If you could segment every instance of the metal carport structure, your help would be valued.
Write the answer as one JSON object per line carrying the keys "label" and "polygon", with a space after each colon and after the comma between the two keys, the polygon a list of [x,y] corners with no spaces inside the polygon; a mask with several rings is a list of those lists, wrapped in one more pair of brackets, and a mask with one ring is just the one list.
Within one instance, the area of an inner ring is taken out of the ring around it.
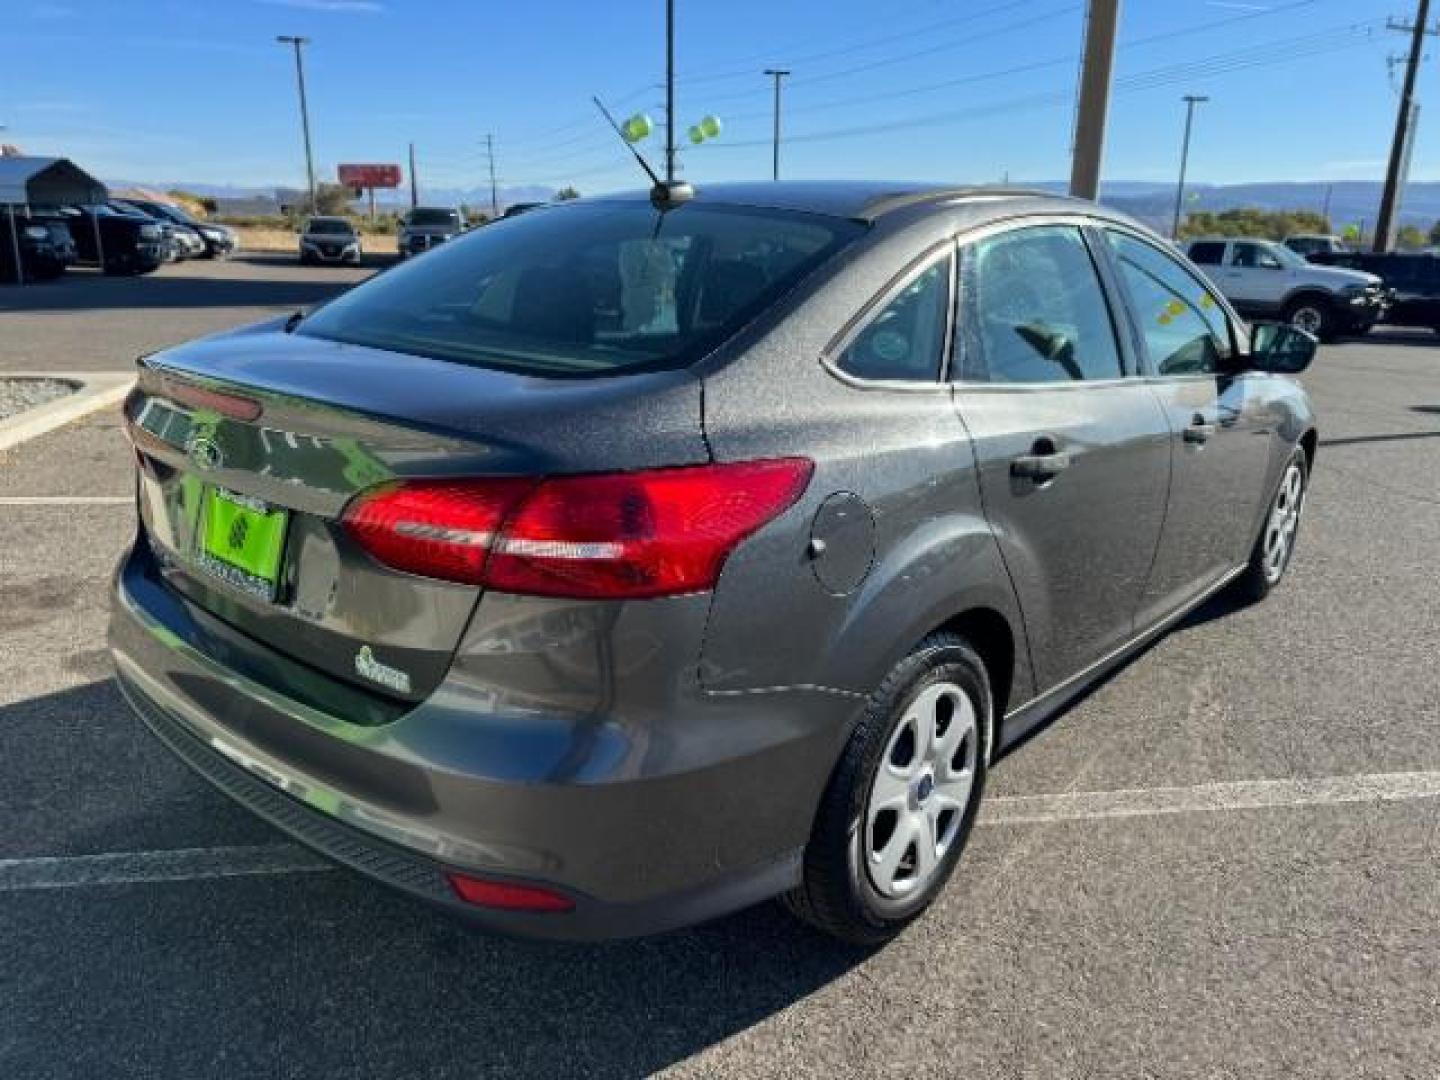
{"label": "metal carport structure", "polygon": [[[4,207],[9,216],[11,239],[16,266],[16,284],[24,284],[19,237],[15,220],[16,207],[27,208],[33,206],[91,205],[106,202],[110,196],[105,185],[64,157],[0,157],[0,207]],[[92,217],[98,261],[103,269],[104,257],[98,222]]]}

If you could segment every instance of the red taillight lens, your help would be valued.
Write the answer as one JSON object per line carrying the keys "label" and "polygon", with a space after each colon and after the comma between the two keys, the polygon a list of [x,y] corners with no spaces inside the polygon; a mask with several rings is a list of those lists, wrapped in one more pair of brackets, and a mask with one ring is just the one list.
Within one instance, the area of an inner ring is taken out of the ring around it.
{"label": "red taillight lens", "polygon": [[725,557],[741,540],[794,503],[808,482],[812,464],[802,459],[785,459],[604,475],[556,478],[543,483],[521,506],[505,528],[485,574],[489,587],[514,593],[582,597],[650,597],[705,590],[714,586]]}
{"label": "red taillight lens", "polygon": [[805,489],[814,466],[806,459],[770,460],[549,479],[537,484],[527,479],[408,483],[364,497],[346,514],[346,526],[375,558],[399,569],[521,594],[587,598],[642,598],[701,591],[714,586],[726,556],[743,539],[792,505]]}
{"label": "red taillight lens", "polygon": [[348,508],[344,519],[347,529],[371,556],[391,567],[424,576],[477,585],[484,585],[483,574],[486,559],[502,524],[520,498],[535,487],[534,480],[501,478],[478,481],[412,481],[386,487],[364,496]]}
{"label": "red taillight lens", "polygon": [[574,902],[567,896],[542,887],[485,880],[458,873],[449,873],[447,877],[458,896],[466,902],[478,906],[514,911],[533,912],[566,912],[574,909]]}

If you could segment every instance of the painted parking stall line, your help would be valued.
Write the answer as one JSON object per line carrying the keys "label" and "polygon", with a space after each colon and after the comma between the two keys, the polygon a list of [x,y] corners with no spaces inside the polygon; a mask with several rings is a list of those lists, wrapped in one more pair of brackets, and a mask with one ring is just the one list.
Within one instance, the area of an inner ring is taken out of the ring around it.
{"label": "painted parking stall line", "polygon": [[979,825],[1019,825],[1174,814],[1417,800],[1440,797],[1440,772],[1428,771],[1330,777],[1270,780],[1216,782],[1197,786],[1002,797],[983,805]]}
{"label": "painted parking stall line", "polygon": [[[1217,782],[1197,786],[998,797],[984,804],[979,826],[1016,826],[1210,812],[1410,801],[1440,798],[1440,771],[1297,779]],[[0,859],[0,893],[257,876],[326,872],[337,867],[298,845],[279,843],[266,845],[107,853],[91,855]]]}
{"label": "painted parking stall line", "polygon": [[134,504],[135,498],[132,494],[121,496],[0,496],[0,506],[21,507],[31,507],[108,506],[129,506]]}
{"label": "painted parking stall line", "polygon": [[219,878],[319,872],[336,869],[335,865],[294,844],[281,843],[265,845],[127,852],[74,856],[27,858],[0,860],[0,892],[60,889],[105,885],[157,883]]}

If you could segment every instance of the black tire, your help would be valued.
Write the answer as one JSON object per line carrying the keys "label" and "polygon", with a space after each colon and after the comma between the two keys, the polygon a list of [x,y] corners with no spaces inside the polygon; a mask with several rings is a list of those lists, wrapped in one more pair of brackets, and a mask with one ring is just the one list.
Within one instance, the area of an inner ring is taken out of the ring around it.
{"label": "black tire", "polygon": [[[895,937],[928,908],[951,876],[967,842],[983,795],[994,699],[985,665],[964,638],[940,632],[926,638],[892,670],[870,699],[863,717],[852,733],[822,798],[804,858],[801,884],[781,898],[792,914],[827,934],[856,945],[877,946]],[[929,880],[913,894],[899,899],[883,895],[872,880],[864,859],[864,827],[872,785],[891,739],[901,725],[907,709],[926,688],[945,682],[956,684],[970,697],[976,715],[973,781],[954,834]]]}
{"label": "black tire", "polygon": [[[1236,589],[1240,596],[1251,603],[1257,603],[1265,599],[1282,582],[1292,560],[1302,518],[1304,498],[1308,491],[1309,460],[1304,448],[1297,445],[1282,471],[1280,481],[1267,504],[1265,515],[1245,570],[1236,581]],[[1292,466],[1298,466],[1301,486],[1299,504],[1283,558],[1276,574],[1267,563],[1266,542],[1270,532],[1271,519],[1283,494]]]}
{"label": "black tire", "polygon": [[1329,342],[1334,340],[1339,330],[1339,320],[1332,303],[1325,297],[1314,294],[1304,294],[1293,299],[1286,304],[1283,316],[1285,322],[1311,333],[1322,342]]}

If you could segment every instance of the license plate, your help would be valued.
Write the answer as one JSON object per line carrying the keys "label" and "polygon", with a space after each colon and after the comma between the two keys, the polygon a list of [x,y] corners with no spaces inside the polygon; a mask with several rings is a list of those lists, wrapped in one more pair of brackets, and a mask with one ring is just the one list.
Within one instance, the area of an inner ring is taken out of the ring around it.
{"label": "license plate", "polygon": [[282,560],[288,517],[287,511],[270,507],[260,501],[215,487],[208,487],[205,491],[201,536],[198,558],[202,568],[240,590],[267,601],[275,598]]}

